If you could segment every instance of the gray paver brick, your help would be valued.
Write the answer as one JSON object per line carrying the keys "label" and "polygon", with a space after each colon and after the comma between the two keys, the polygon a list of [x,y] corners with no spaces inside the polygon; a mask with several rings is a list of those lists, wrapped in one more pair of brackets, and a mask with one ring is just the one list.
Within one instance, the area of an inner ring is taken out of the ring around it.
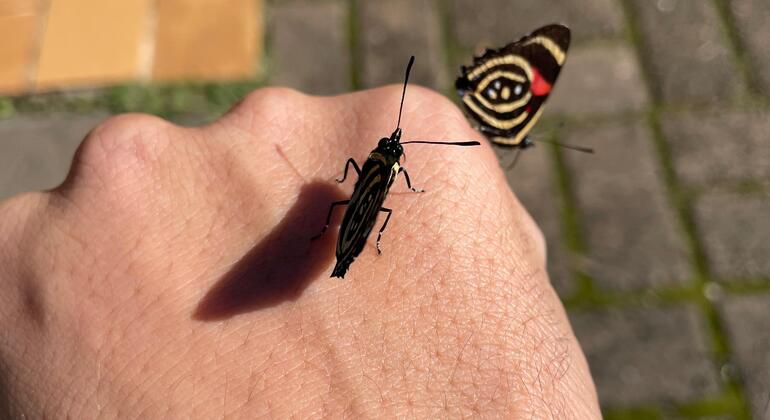
{"label": "gray paver brick", "polygon": [[764,94],[770,94],[770,51],[767,47],[767,43],[770,38],[770,3],[763,0],[731,0],[725,3],[730,7],[747,53],[750,62],[754,67],[753,74],[757,76]]}
{"label": "gray paver brick", "polygon": [[704,196],[696,203],[695,214],[697,226],[702,238],[710,267],[716,276],[722,279],[743,279],[751,277],[770,277],[770,224],[768,220],[770,216],[770,196],[749,196],[725,193],[712,193]]}
{"label": "gray paver brick", "polygon": [[573,48],[569,55],[545,110],[545,114],[565,113],[574,116],[581,116],[597,115],[639,110],[644,108],[649,102],[646,86],[643,81],[637,59],[630,46],[624,44],[604,45],[590,45]]}
{"label": "gray paver brick", "polygon": [[662,123],[664,133],[670,145],[678,176],[686,183],[706,185],[727,181],[743,181],[758,178],[770,179],[770,153],[768,153],[767,134],[770,130],[770,113],[758,110],[750,111],[732,111],[720,109],[708,114],[689,114],[664,116]]}
{"label": "gray paver brick", "polygon": [[350,74],[351,62],[347,34],[347,9],[344,1],[324,1],[322,2],[284,2],[272,5],[268,10],[269,15],[268,24],[269,36],[272,41],[271,50],[272,54],[271,84],[288,86],[313,94],[335,94],[347,92],[351,86],[351,78]]}
{"label": "gray paver brick", "polygon": [[[521,152],[522,154],[514,167],[506,172],[507,179],[512,188],[527,210],[541,228],[546,239],[547,245],[548,272],[553,285],[561,297],[570,296],[575,290],[575,285],[570,268],[570,252],[566,249],[561,226],[560,198],[556,183],[554,166],[547,145],[538,146]],[[517,150],[503,149],[496,149],[501,159],[501,164],[505,167],[510,165]]]}
{"label": "gray paver brick", "polygon": [[449,86],[441,35],[440,17],[434,3],[428,0],[391,0],[389,1],[359,1],[360,31],[359,35],[362,61],[362,87],[366,88],[389,84],[403,83],[404,71],[410,55],[416,55],[416,60],[409,81],[438,90],[443,90]]}
{"label": "gray paver brick", "polygon": [[732,348],[733,359],[737,364],[745,384],[754,418],[759,419],[770,419],[770,350],[770,328],[768,328],[768,319],[770,319],[770,294],[763,295],[728,297],[720,307]]}
{"label": "gray paver brick", "polygon": [[688,402],[719,393],[719,371],[709,358],[709,353],[706,324],[694,305],[673,308],[640,308],[610,309],[592,312],[579,312],[570,314],[573,327],[589,362],[601,405],[614,407],[674,402]]}
{"label": "gray paver brick", "polygon": [[736,96],[741,92],[743,85],[716,9],[713,1],[658,0],[660,1],[631,1],[627,2],[633,9],[640,25],[645,47],[649,48],[645,56],[657,85],[657,91],[665,101],[677,103],[687,101],[701,102],[712,101],[720,101]]}
{"label": "gray paver brick", "polygon": [[641,122],[629,123],[615,122],[610,124],[568,131],[565,142],[595,148],[596,155],[587,155],[567,150],[563,151],[576,193],[577,205],[584,222],[583,227],[590,257],[586,270],[602,288],[628,290],[687,281],[691,274],[689,258],[682,235],[667,201],[659,167],[654,156],[650,132]]}
{"label": "gray paver brick", "polygon": [[60,114],[43,116],[19,116],[0,121],[0,200],[22,192],[52,188],[61,183],[68,172],[74,152],[87,133],[98,123],[106,118],[107,114],[100,114],[84,116],[80,115]]}
{"label": "gray paver brick", "polygon": [[516,40],[540,26],[552,23],[564,23],[572,29],[574,39],[578,42],[585,39],[601,37],[615,37],[623,32],[623,17],[619,2],[612,0],[585,0],[577,2],[570,0],[545,1],[541,0],[520,0],[516,1],[504,0],[451,0],[450,7],[455,29],[455,36],[461,46],[472,49],[479,47],[499,47]]}

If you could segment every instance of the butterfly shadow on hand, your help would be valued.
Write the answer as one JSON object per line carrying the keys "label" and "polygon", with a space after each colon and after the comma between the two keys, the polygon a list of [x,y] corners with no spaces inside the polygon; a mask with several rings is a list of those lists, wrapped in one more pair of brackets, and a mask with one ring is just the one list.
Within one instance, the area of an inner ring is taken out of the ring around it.
{"label": "butterfly shadow on hand", "polygon": [[331,202],[341,200],[341,191],[327,182],[312,182],[302,187],[296,201],[277,226],[229,269],[210,289],[199,302],[193,314],[194,319],[205,321],[214,321],[226,319],[236,315],[276,305],[288,300],[296,300],[313,279],[318,277],[333,258],[333,234],[327,234],[314,241],[309,240],[323,228],[324,218]]}

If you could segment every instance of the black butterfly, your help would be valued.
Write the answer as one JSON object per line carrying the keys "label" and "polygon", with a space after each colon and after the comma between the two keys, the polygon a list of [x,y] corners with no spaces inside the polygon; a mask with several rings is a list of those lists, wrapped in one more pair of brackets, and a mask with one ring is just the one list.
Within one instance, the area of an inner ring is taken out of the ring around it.
{"label": "black butterfly", "polygon": [[487,49],[482,56],[474,57],[473,65],[469,67],[463,66],[455,84],[466,111],[478,125],[478,129],[494,143],[504,147],[526,148],[533,144],[527,135],[539,118],[543,110],[542,106],[547,99],[565,61],[571,38],[570,30],[564,25],[552,24],[540,28],[526,36],[497,50]]}
{"label": "black butterfly", "polygon": [[347,205],[340,228],[336,251],[337,262],[330,276],[343,278],[353,261],[362,251],[375,224],[377,216],[380,212],[388,214],[378,233],[376,244],[378,255],[380,251],[380,239],[393,211],[382,206],[390,188],[399,174],[403,173],[408,188],[415,192],[425,192],[412,187],[410,178],[404,167],[400,166],[400,160],[403,155],[403,144],[436,144],[462,146],[476,146],[481,144],[476,141],[446,142],[418,140],[401,142],[402,130],[400,126],[401,113],[411,68],[414,62],[414,56],[411,56],[407,66],[396,128],[390,136],[381,138],[377,146],[368,156],[361,168],[353,158],[349,158],[345,165],[342,178],[337,180],[338,184],[345,181],[351,164],[358,176],[351,199],[331,203],[324,227],[314,238],[319,237],[325,233],[329,226],[334,208],[340,205]]}

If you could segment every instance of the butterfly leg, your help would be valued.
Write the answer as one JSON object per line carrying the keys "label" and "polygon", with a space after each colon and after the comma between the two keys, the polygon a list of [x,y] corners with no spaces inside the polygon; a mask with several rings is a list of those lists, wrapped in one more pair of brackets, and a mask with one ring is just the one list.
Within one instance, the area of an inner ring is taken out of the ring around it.
{"label": "butterfly leg", "polygon": [[420,189],[415,188],[411,185],[411,181],[409,176],[407,172],[404,168],[405,167],[399,167],[399,173],[403,173],[404,175],[405,180],[408,187],[410,189],[414,192],[421,193],[426,191],[422,189]]}
{"label": "butterfly leg", "polygon": [[386,212],[387,214],[385,221],[379,231],[376,243],[376,247],[379,256],[381,253],[380,244],[380,240],[383,232],[387,225],[390,218],[392,214],[392,210],[387,208],[382,207],[380,210],[382,212]]}
{"label": "butterfly leg", "polygon": [[350,201],[351,200],[343,200],[341,201],[333,202],[330,207],[329,210],[326,220],[325,226],[324,226],[319,234],[311,238],[311,241],[316,239],[323,235],[329,227],[330,221],[334,208],[339,205],[348,205]]}
{"label": "butterfly leg", "polygon": [[340,183],[344,182],[347,176],[348,170],[351,163],[356,172],[359,177],[361,172],[359,167],[353,158],[349,158],[346,163],[345,166],[343,176],[341,179],[336,179],[336,182]]}
{"label": "butterfly leg", "polygon": [[509,171],[515,166],[520,156],[523,149],[523,147],[516,147],[516,149],[514,157],[512,161],[508,166],[506,170]]}

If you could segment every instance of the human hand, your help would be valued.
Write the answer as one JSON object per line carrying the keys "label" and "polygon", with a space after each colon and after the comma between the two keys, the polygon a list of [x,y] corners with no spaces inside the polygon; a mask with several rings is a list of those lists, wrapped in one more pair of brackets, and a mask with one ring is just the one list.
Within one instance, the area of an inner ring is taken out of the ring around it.
{"label": "human hand", "polygon": [[[394,127],[401,89],[400,85],[331,98],[310,97],[285,89],[257,90],[217,122],[201,128],[182,128],[150,116],[126,115],[112,118],[92,131],[80,147],[66,182],[54,191],[21,195],[0,204],[0,389],[4,390],[0,406],[8,417],[128,418],[301,417],[396,417],[443,418],[460,416],[590,418],[599,416],[594,388],[583,356],[546,274],[542,235],[511,192],[488,144],[475,148],[405,145],[413,185],[428,191],[415,195],[397,178],[385,203],[394,213],[382,240],[383,255],[377,256],[372,237],[343,280],[328,278],[334,262],[335,224],[319,241],[308,240],[322,229],[329,203],[349,197],[354,179],[339,187],[334,181],[349,156],[360,162]],[[466,140],[479,138],[453,104],[426,89],[409,87],[403,112],[404,140]]]}

